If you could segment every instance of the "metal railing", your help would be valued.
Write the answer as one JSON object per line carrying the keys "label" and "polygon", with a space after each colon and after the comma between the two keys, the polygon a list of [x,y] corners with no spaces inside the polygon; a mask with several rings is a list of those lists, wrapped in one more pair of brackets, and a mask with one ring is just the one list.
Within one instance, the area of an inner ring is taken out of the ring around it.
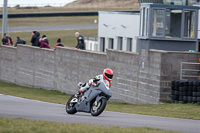
{"label": "metal railing", "polygon": [[180,80],[189,79],[193,78],[194,79],[198,79],[200,75],[200,63],[186,62],[181,62],[180,75]]}

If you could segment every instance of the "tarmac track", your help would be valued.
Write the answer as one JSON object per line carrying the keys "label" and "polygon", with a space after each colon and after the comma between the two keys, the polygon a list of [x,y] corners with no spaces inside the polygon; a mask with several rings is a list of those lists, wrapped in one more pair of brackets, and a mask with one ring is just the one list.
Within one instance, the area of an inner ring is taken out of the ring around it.
{"label": "tarmac track", "polygon": [[79,112],[74,115],[70,115],[66,113],[65,109],[65,105],[51,103],[34,100],[27,99],[11,96],[0,94],[0,116],[3,117],[7,117],[20,118],[18,117],[34,120],[38,120],[58,122],[71,123],[78,123],[89,124],[109,126],[133,127],[147,127],[156,128],[175,131],[191,133],[199,133],[200,131],[200,120],[196,120],[182,119],[162,117],[142,115],[123,113],[104,111],[100,116],[96,117],[91,116],[89,113],[81,113]]}

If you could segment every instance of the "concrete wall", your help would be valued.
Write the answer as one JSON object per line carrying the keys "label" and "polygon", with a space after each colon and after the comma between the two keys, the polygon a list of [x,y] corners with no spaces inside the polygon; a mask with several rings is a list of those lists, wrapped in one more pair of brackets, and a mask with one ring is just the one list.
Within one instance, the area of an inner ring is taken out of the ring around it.
{"label": "concrete wall", "polygon": [[56,50],[42,49],[30,46],[20,45],[16,48],[8,46],[2,46],[0,49],[0,80],[17,84],[52,90],[57,90],[71,95],[77,91],[77,83],[81,81],[85,82],[96,75],[101,74],[104,68],[108,67],[114,70],[114,75],[113,84],[111,89],[114,96],[110,100],[135,104],[157,104],[163,102],[170,102],[170,86],[171,80],[179,79],[180,71],[180,62],[187,61],[194,62],[198,62],[198,58],[200,58],[200,54],[196,53],[187,53],[150,50],[142,50],[138,53],[114,50],[108,49],[106,53],[77,50],[75,50],[68,48],[57,47]]}
{"label": "concrete wall", "polygon": [[[171,84],[170,82],[171,80],[180,79],[180,70],[181,62],[191,62],[198,63],[200,57],[200,53],[182,52],[165,52],[162,54],[161,71],[161,83],[160,81],[161,87],[161,92],[160,101],[165,102],[166,102],[166,99],[169,99],[169,93],[171,93],[168,88],[170,88]],[[198,65],[187,65],[187,69],[194,69],[199,70],[200,68],[200,66]],[[195,72],[191,74],[194,76],[199,76],[198,72]],[[198,78],[186,78],[184,79],[194,80],[198,80]]]}
{"label": "concrete wall", "polygon": [[16,48],[12,47],[2,47],[0,51],[0,66],[1,64],[0,71],[0,79],[2,79],[2,80],[14,83],[16,82],[16,57],[17,53]]}

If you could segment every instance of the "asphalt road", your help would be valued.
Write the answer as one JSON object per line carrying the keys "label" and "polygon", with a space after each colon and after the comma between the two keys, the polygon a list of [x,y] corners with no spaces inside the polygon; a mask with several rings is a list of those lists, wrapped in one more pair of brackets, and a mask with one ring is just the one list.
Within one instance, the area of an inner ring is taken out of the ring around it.
{"label": "asphalt road", "polygon": [[27,99],[11,96],[4,95],[0,94],[0,116],[5,117],[12,117],[16,118],[20,117],[33,120],[41,120],[57,122],[72,123],[81,123],[88,124],[103,125],[110,126],[133,127],[149,127],[162,129],[166,130],[170,130],[182,132],[193,133],[199,133],[200,131],[200,120],[178,119],[174,118],[160,117],[155,116],[137,115],[133,114],[123,113],[104,111],[100,116],[96,117],[91,116],[89,113],[81,113],[79,112],[74,115],[70,115],[65,112],[65,106],[63,105],[45,102],[34,100]]}
{"label": "asphalt road", "polygon": [[[11,27],[7,27],[7,31],[10,32],[21,32],[36,31],[42,31],[57,30],[70,30],[85,29],[96,29],[98,28],[98,24],[91,24],[89,25],[61,25],[45,26],[25,26]],[[2,27],[0,27],[0,31],[2,31]]]}

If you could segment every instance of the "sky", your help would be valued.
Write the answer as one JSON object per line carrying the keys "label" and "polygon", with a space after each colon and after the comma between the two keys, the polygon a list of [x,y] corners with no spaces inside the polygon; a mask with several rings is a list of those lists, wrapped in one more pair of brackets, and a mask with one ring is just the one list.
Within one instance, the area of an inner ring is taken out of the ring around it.
{"label": "sky", "polygon": [[[41,1],[37,0],[38,1],[34,0],[7,0],[8,2],[8,6],[11,7],[18,5],[23,6],[44,6],[48,5],[55,6],[62,6],[66,5],[66,4],[77,0],[39,0]],[[3,7],[4,0],[0,0],[0,7]]]}

